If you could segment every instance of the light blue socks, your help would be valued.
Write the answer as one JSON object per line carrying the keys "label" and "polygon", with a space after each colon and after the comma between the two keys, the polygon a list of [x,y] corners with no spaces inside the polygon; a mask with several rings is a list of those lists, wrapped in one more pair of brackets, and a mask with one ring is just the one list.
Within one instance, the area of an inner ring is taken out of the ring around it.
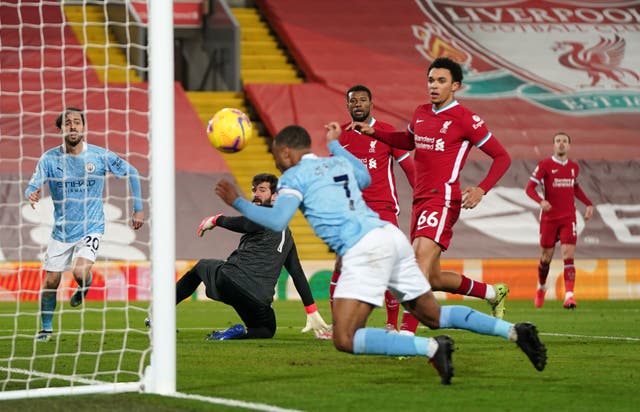
{"label": "light blue socks", "polygon": [[429,338],[400,335],[396,333],[389,333],[382,329],[370,328],[362,328],[355,331],[353,353],[356,354],[369,354],[399,356],[427,356]]}
{"label": "light blue socks", "polygon": [[512,325],[511,323],[498,319],[477,311],[465,306],[457,305],[447,305],[441,307],[440,322],[440,328],[448,328],[469,330],[480,334],[498,336],[508,339],[509,335],[509,331]]}
{"label": "light blue socks", "polygon": [[46,331],[52,331],[52,325],[53,315],[56,307],[57,301],[57,295],[56,291],[51,292],[47,292],[43,291],[41,294],[40,307],[41,313],[42,329]]}

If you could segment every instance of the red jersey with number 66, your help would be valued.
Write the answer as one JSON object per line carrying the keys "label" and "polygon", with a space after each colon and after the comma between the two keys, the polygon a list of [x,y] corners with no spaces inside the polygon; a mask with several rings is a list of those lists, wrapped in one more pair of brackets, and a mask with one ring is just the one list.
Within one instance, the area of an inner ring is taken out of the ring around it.
{"label": "red jersey with number 66", "polygon": [[[441,197],[446,200],[461,201],[461,195],[459,178],[472,145],[477,147],[486,152],[483,146],[488,143],[492,146],[498,145],[500,150],[504,150],[497,140],[486,127],[483,119],[454,100],[448,105],[438,110],[431,104],[426,104],[418,106],[408,127],[408,131],[413,135],[415,146],[414,164],[416,169],[416,180],[414,190],[414,199],[434,197]],[[479,185],[486,193],[501,176],[497,176],[494,182],[485,181]],[[487,153],[492,157],[492,153]]]}

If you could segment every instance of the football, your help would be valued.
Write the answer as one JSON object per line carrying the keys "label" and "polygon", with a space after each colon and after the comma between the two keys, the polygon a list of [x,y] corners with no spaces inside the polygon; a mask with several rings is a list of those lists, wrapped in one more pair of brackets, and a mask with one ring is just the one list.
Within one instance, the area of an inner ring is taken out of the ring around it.
{"label": "football", "polygon": [[219,151],[225,153],[233,153],[242,150],[247,144],[252,135],[252,125],[250,120],[246,114],[239,110],[231,108],[223,108],[214,115],[209,121],[207,127],[207,135],[212,145]]}

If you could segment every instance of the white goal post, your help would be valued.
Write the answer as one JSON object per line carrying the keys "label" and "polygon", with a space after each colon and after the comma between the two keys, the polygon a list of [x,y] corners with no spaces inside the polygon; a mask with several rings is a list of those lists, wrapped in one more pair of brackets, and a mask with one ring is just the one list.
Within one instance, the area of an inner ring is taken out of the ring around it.
{"label": "white goal post", "polygon": [[[0,400],[98,393],[139,392],[176,395],[175,241],[174,70],[173,0],[0,0],[0,30],[2,111],[0,117],[0,216],[0,355]],[[43,343],[33,339],[42,327],[39,300],[44,274],[39,261],[44,254],[53,223],[53,205],[47,183],[42,189],[41,200],[32,211],[23,195],[40,155],[62,142],[52,123],[69,106],[81,108],[86,118],[87,142],[108,149],[130,163],[144,163],[140,173],[146,221],[143,229],[135,233],[130,227],[133,194],[128,179],[105,178],[104,205],[107,224],[93,271],[93,283],[84,303],[76,308],[69,307],[69,297],[77,288],[69,272],[65,272],[56,293],[57,306],[54,312],[52,340]],[[146,41],[142,44],[116,44],[112,31],[113,26]],[[94,12],[108,17],[111,6],[126,8],[124,22],[93,19]],[[144,326],[144,317],[158,320],[150,330]],[[145,9],[146,17],[139,19],[133,3]],[[116,60],[110,49],[117,49],[124,59]],[[142,74],[137,84],[133,81],[135,73]],[[139,57],[147,55],[146,62],[144,68]]]}

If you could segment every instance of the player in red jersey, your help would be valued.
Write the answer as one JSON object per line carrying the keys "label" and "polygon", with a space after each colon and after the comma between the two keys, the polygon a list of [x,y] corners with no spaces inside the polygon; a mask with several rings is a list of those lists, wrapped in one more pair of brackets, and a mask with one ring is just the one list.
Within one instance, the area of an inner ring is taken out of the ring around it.
{"label": "player in red jersey", "polygon": [[[541,206],[540,229],[540,243],[542,251],[538,269],[538,286],[534,302],[536,308],[543,306],[546,290],[546,281],[557,241],[561,242],[561,252],[564,263],[564,276],[565,292],[564,309],[575,309],[577,304],[574,298],[575,273],[574,260],[575,247],[577,242],[575,196],[586,206],[584,220],[589,220],[593,214],[593,207],[591,202],[579,186],[577,180],[579,172],[578,164],[568,159],[568,155],[571,139],[565,132],[559,132],[553,137],[554,151],[553,156],[541,161],[532,174],[526,188],[526,194]],[[540,183],[543,187],[544,198],[537,193],[536,188]]]}
{"label": "player in red jersey", "polygon": [[[418,264],[427,277],[434,290],[483,298],[489,302],[494,316],[502,318],[508,287],[504,284],[488,285],[454,272],[441,270],[440,261],[441,253],[448,248],[453,233],[452,229],[458,219],[461,208],[471,209],[477,206],[484,196],[504,174],[510,165],[510,157],[503,147],[487,128],[482,118],[458,103],[454,94],[461,86],[463,75],[459,64],[448,58],[436,58],[428,68],[428,85],[431,103],[420,105],[416,109],[406,131],[388,131],[360,122],[354,122],[348,128],[358,130],[390,145],[405,150],[415,150],[414,161],[416,172],[411,230],[411,236]],[[486,177],[475,187],[460,188],[459,176],[473,144],[494,160]]]}
{"label": "player in red jersey", "polygon": [[[399,203],[393,168],[394,160],[398,163],[405,173],[410,184],[413,188],[415,171],[413,162],[408,151],[393,148],[384,143],[365,135],[355,130],[344,131],[350,123],[342,126],[343,132],[340,137],[339,143],[362,162],[367,168],[371,177],[371,185],[362,190],[364,200],[371,209],[378,213],[381,219],[398,226]],[[364,122],[372,126],[374,125],[384,130],[394,130],[393,126],[375,119],[371,114],[372,102],[371,90],[362,85],[355,85],[346,92],[347,108],[353,121]],[[387,312],[387,323],[386,328],[389,332],[398,330],[398,317],[400,306],[398,301],[388,289],[385,294],[385,300]],[[408,311],[404,311],[402,324],[400,329],[401,333],[413,334],[419,322]],[[333,303],[333,292],[340,274],[340,262],[338,258],[332,277],[330,287],[330,299]]]}

